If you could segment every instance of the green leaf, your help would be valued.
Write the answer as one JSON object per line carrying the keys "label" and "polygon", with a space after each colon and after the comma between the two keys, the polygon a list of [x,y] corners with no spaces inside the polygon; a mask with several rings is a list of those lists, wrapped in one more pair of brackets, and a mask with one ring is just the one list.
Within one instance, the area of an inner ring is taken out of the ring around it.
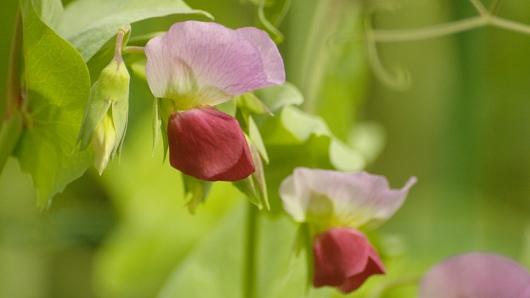
{"label": "green leaf", "polygon": [[36,189],[38,206],[47,207],[50,203],[53,195],[63,190],[65,186],[83,174],[91,161],[90,154],[86,152],[79,152],[75,150],[76,138],[78,134],[85,104],[89,96],[90,84],[88,70],[80,55],[71,45],[56,34],[41,21],[31,5],[31,1],[23,1],[23,20],[24,54],[26,87],[28,92],[26,100],[28,117],[25,131],[22,136],[17,153],[22,169],[31,174]]}
{"label": "green leaf", "polygon": [[242,271],[243,265],[242,261],[244,253],[243,249],[244,215],[242,208],[237,208],[210,232],[204,242],[193,249],[187,259],[179,266],[176,269],[160,292],[159,298],[184,297],[206,298],[215,297],[242,297],[241,291]]}
{"label": "green leaf", "polygon": [[129,0],[125,1],[119,0],[78,0],[67,6],[64,12],[61,25],[59,27],[59,32],[76,46],[86,62],[108,41],[113,37],[121,26],[146,19],[166,16],[174,14],[201,14],[207,17],[212,18],[207,12],[191,9],[184,1],[178,0]]}
{"label": "green leaf", "polygon": [[34,9],[40,17],[42,21],[48,25],[52,29],[56,30],[61,22],[62,16],[64,9],[61,0],[33,0]]}
{"label": "green leaf", "polygon": [[293,106],[285,106],[282,111],[280,116],[265,120],[260,130],[265,142],[270,160],[270,165],[265,168],[267,182],[271,190],[270,195],[271,209],[276,212],[280,210],[280,199],[277,193],[281,182],[297,167],[333,168],[345,171],[354,171],[361,170],[365,165],[365,161],[360,152],[337,139],[331,132],[322,118],[304,112]]}
{"label": "green leaf", "polygon": [[[245,240],[243,236],[245,229],[245,219],[243,208],[237,208],[226,216],[216,228],[208,233],[206,239],[195,247],[184,261],[178,266],[167,280],[158,297],[162,298],[183,297],[206,298],[217,297],[244,298],[242,291],[243,272],[245,251],[243,250]],[[295,243],[298,226],[285,216],[273,218],[258,213],[256,236],[259,244],[256,248],[256,273],[254,277],[256,286],[256,298],[308,297],[330,298],[336,290],[328,289],[309,290],[307,287],[308,271],[305,251],[295,255],[293,248]]]}
{"label": "green leaf", "polygon": [[286,106],[291,105],[301,105],[304,101],[303,95],[301,93],[293,84],[287,82],[282,85],[261,89],[256,91],[256,94],[271,111],[274,112]]}

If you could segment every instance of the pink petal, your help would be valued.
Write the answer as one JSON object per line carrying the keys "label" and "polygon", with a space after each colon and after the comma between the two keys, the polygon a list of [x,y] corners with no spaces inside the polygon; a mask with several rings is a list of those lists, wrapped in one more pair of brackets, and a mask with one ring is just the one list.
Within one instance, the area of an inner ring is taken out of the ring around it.
{"label": "pink petal", "polygon": [[265,32],[254,28],[230,29],[219,24],[195,21],[187,21],[174,24],[166,34],[151,39],[146,46],[146,54],[147,58],[146,71],[148,82],[152,92],[156,97],[167,98],[184,101],[191,101],[196,105],[213,105],[228,100],[233,96],[257,89],[283,83],[285,79],[285,74],[282,59],[277,48]]}
{"label": "pink petal", "polygon": [[283,61],[278,49],[275,44],[266,32],[252,27],[246,27],[235,30],[239,34],[252,43],[259,52],[263,63],[264,69],[269,85],[279,85],[285,83],[285,73]]}
{"label": "pink petal", "polygon": [[341,224],[356,227],[372,222],[381,222],[389,218],[397,211],[404,201],[410,188],[417,181],[413,176],[402,189],[391,189],[385,177],[362,172],[356,173],[348,173],[328,170],[297,168],[292,175],[285,179],[280,188],[280,192],[286,211],[297,221],[307,221],[306,212],[313,209],[311,205],[315,198],[327,197],[332,202],[335,217]]}
{"label": "pink petal", "polygon": [[353,291],[362,285],[369,276],[376,274],[384,274],[384,268],[379,257],[366,238],[363,234],[355,230],[347,228],[333,228],[317,236],[314,241],[313,245],[314,271],[313,284],[315,287],[328,286],[335,286],[345,293]]}
{"label": "pink petal", "polygon": [[420,290],[419,298],[457,298],[461,297],[472,298],[530,298],[530,273],[521,266],[510,259],[495,254],[479,253],[469,253],[462,255],[452,257],[433,267],[423,278]]}
{"label": "pink petal", "polygon": [[213,108],[198,108],[172,114],[168,124],[168,137],[170,153],[170,161],[172,166],[186,174],[203,180],[216,181],[235,181],[245,178],[254,172],[254,167],[247,142],[236,119]]}

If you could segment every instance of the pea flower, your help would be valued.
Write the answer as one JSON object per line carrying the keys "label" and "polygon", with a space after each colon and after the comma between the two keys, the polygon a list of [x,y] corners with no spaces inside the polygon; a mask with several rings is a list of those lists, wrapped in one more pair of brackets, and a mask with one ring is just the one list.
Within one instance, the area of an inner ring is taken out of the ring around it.
{"label": "pea flower", "polygon": [[204,180],[216,180],[233,181],[242,179],[253,173],[255,168],[250,155],[247,142],[236,119],[217,110],[213,106],[230,100],[235,96],[261,88],[281,84],[285,81],[285,73],[282,59],[276,46],[265,32],[255,28],[242,28],[234,30],[215,23],[192,21],[174,23],[165,35],[153,38],[147,44],[145,50],[147,58],[146,73],[149,86],[155,97],[172,100],[174,109],[169,118],[167,130],[171,165],[186,174]]}
{"label": "pea flower", "polygon": [[386,220],[396,212],[404,201],[410,188],[417,180],[412,176],[403,188],[396,190],[389,187],[386,178],[364,172],[350,173],[316,169],[298,168],[283,181],[280,190],[284,208],[295,221],[308,223],[315,235],[313,242],[313,259],[314,269],[313,283],[314,287],[329,286],[336,287],[344,293],[348,293],[357,289],[372,275],[385,273],[384,266],[376,251],[365,236],[357,229],[363,226],[373,226]]}
{"label": "pea flower", "polygon": [[461,297],[472,298],[530,298],[530,273],[517,263],[505,257],[498,255],[486,253],[473,252],[452,257],[433,267],[424,277],[421,284],[419,298],[457,298]]}

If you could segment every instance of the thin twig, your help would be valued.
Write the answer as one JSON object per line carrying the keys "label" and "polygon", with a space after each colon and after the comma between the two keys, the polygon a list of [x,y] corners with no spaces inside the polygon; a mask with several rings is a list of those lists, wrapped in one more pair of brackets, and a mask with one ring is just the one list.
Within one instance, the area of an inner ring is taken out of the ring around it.
{"label": "thin twig", "polygon": [[490,12],[488,10],[483,4],[480,0],[470,0],[471,4],[472,4],[479,14],[479,15],[484,16],[489,16]]}
{"label": "thin twig", "polygon": [[433,38],[449,35],[477,28],[487,24],[487,20],[480,16],[467,19],[441,24],[423,28],[415,29],[391,30],[393,29],[377,29],[372,31],[372,35],[375,42],[398,42],[418,40]]}
{"label": "thin twig", "polygon": [[499,17],[496,16],[492,16],[489,23],[493,26],[515,32],[517,32],[525,34],[530,35],[530,26],[525,24],[509,20]]}
{"label": "thin twig", "polygon": [[492,15],[494,15],[499,7],[500,6],[500,2],[502,1],[498,0],[493,0],[490,5],[489,10]]}

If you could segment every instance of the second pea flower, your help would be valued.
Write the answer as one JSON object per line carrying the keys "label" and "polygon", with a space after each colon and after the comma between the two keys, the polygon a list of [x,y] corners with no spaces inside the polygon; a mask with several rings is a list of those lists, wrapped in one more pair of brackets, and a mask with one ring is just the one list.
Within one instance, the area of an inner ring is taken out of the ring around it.
{"label": "second pea flower", "polygon": [[213,106],[230,100],[235,96],[261,88],[281,84],[286,80],[283,61],[275,44],[264,31],[254,28],[242,28],[234,30],[215,23],[188,21],[174,24],[168,32],[149,41],[145,49],[147,59],[146,74],[149,86],[155,97],[172,101],[172,110],[167,125],[169,151],[171,165],[185,174],[199,179],[213,181],[236,181],[247,177],[255,170],[245,137],[236,119],[214,108]]}

